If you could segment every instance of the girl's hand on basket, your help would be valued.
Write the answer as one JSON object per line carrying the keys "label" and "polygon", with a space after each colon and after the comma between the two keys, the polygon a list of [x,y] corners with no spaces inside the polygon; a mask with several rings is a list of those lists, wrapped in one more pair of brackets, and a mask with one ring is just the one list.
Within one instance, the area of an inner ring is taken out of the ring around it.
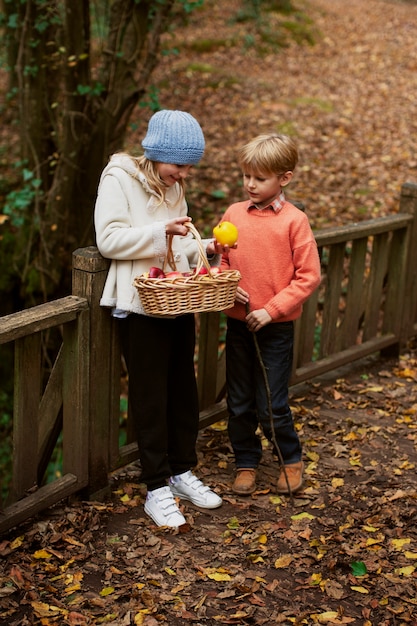
{"label": "girl's hand on basket", "polygon": [[187,216],[181,216],[183,217],[178,217],[165,223],[166,235],[178,235],[185,236],[189,232],[187,227],[185,225],[186,222],[192,222],[191,217]]}

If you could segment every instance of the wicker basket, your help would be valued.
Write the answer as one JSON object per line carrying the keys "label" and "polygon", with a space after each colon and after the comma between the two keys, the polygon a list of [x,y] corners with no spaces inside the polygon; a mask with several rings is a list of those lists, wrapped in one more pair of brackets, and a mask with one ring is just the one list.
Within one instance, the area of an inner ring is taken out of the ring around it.
{"label": "wicker basket", "polygon": [[[134,279],[134,285],[138,291],[145,313],[155,315],[175,315],[189,313],[219,311],[229,308],[234,304],[238,283],[240,279],[240,273],[235,270],[224,270],[216,275],[212,275],[201,238],[195,227],[190,222],[185,224],[194,236],[198,245],[199,255],[195,273],[190,275],[172,278],[149,278],[145,276],[139,276]],[[167,261],[173,270],[176,270],[172,252],[172,235],[168,241],[168,248]],[[208,270],[207,274],[198,274],[203,265]]]}

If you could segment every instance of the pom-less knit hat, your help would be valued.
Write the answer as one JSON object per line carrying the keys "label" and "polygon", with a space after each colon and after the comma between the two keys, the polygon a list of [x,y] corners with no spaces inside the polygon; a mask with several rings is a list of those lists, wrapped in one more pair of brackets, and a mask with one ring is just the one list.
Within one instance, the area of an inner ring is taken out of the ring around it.
{"label": "pom-less knit hat", "polygon": [[195,164],[199,162],[204,152],[205,144],[204,136],[201,127],[195,118],[187,112],[170,110],[161,110],[153,115],[150,119],[146,136],[142,142],[145,157],[153,161],[180,165]]}

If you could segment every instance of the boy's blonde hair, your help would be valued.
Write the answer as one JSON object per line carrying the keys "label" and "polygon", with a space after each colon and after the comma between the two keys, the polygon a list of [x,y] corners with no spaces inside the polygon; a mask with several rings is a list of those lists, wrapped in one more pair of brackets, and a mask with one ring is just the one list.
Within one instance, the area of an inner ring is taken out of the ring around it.
{"label": "boy's blonde hair", "polygon": [[298,151],[295,143],[290,137],[280,134],[273,133],[269,134],[263,134],[256,137],[243,146],[238,153],[238,162],[242,170],[257,174],[282,174],[288,171],[294,171],[298,161]]}
{"label": "boy's blonde hair", "polygon": [[[164,203],[167,188],[160,176],[157,167],[157,162],[151,160],[144,156],[134,158],[136,165],[145,175],[150,188],[154,191],[158,198],[160,204]],[[183,178],[177,181],[180,187],[180,196],[178,200],[181,200],[185,195],[185,183]]]}

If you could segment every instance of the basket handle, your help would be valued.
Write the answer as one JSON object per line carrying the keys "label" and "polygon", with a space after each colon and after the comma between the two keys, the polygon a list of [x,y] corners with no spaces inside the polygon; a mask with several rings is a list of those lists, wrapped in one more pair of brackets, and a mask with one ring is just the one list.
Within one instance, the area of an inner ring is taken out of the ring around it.
{"label": "basket handle", "polygon": [[[190,231],[193,235],[196,241],[198,248],[198,252],[199,254],[196,266],[196,273],[198,273],[203,266],[208,270],[208,274],[212,277],[210,270],[210,265],[208,261],[205,249],[202,243],[201,237],[198,231],[194,225],[190,222],[185,222],[184,226],[185,225]],[[167,253],[163,265],[163,271],[165,271],[167,263],[171,267],[173,271],[176,271],[176,265],[172,248],[173,235],[169,235],[168,238],[167,249]]]}

